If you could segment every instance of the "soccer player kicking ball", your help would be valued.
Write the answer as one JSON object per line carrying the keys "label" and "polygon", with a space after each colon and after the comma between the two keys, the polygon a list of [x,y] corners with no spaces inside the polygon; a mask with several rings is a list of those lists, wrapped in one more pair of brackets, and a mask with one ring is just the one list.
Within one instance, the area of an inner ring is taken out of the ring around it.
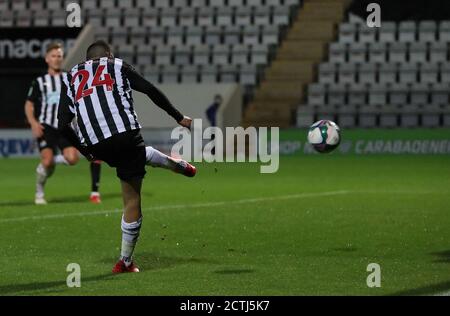
{"label": "soccer player kicking ball", "polygon": [[[181,126],[189,128],[192,120],[176,110],[164,94],[139,74],[132,67],[122,60],[114,57],[111,52],[109,45],[103,41],[96,41],[87,48],[86,61],[74,66],[68,74],[61,91],[58,117],[60,130],[82,154],[90,160],[98,159],[104,161],[112,167],[116,168],[116,173],[121,182],[124,205],[124,211],[121,224],[122,234],[122,243],[120,259],[113,268],[112,273],[139,272],[138,268],[133,262],[132,255],[139,236],[142,223],[141,202],[141,191],[142,181],[146,173],[145,166],[160,167],[165,168],[192,178],[196,173],[196,168],[184,160],[171,158],[149,146],[147,148],[140,133],[140,126],[133,106],[132,89],[147,94],[152,101],[176,120]],[[69,124],[76,118],[77,135]]]}

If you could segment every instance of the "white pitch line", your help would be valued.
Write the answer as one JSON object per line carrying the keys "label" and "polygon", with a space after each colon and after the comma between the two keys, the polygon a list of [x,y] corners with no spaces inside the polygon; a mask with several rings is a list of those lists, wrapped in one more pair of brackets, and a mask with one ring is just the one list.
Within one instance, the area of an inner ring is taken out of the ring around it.
{"label": "white pitch line", "polygon": [[[171,205],[165,205],[143,208],[142,211],[157,210],[164,210],[186,208],[197,208],[232,205],[261,202],[270,201],[285,200],[303,198],[313,197],[332,196],[349,194],[355,192],[351,191],[342,190],[340,191],[332,191],[316,193],[306,193],[287,195],[268,197],[264,197],[225,201],[187,204]],[[98,215],[105,215],[109,214],[122,213],[122,209],[113,209],[115,210],[89,211],[75,213],[49,214],[45,215],[9,218],[5,219],[0,219],[0,223],[6,223],[32,220],[55,219],[69,217],[91,216]]]}

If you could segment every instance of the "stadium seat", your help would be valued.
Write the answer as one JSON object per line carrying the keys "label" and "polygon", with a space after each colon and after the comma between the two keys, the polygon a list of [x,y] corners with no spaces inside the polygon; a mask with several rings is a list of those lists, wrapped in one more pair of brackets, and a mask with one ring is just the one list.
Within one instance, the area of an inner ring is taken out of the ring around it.
{"label": "stadium seat", "polygon": [[414,105],[429,104],[429,100],[428,102],[430,91],[429,86],[426,84],[417,83],[412,86],[410,90],[410,104]]}
{"label": "stadium seat", "polygon": [[141,14],[140,9],[134,8],[126,8],[120,10],[124,10],[124,14],[123,25],[125,27],[138,27],[140,24],[140,16]]}
{"label": "stadium seat", "polygon": [[233,64],[242,65],[247,65],[249,62],[250,54],[250,50],[247,45],[233,45],[232,48],[232,57],[231,59]]}
{"label": "stadium seat", "polygon": [[421,21],[419,24],[418,30],[419,34],[418,34],[420,43],[421,42],[432,42],[436,41],[437,23],[434,21]]}
{"label": "stadium seat", "polygon": [[339,68],[338,78],[338,82],[344,84],[352,84],[356,82],[356,75],[357,71],[356,68],[356,64],[352,63],[344,63],[346,64],[341,64]]}
{"label": "stadium seat", "polygon": [[379,71],[379,83],[382,84],[393,83],[397,82],[397,65],[392,63],[384,63],[386,64],[381,64]]}
{"label": "stadium seat", "polygon": [[276,25],[289,25],[290,23],[290,17],[291,11],[290,13],[290,8],[285,6],[276,6],[278,7],[274,7],[273,14],[273,23]]}
{"label": "stadium seat", "polygon": [[220,77],[220,82],[225,83],[233,83],[238,81],[238,66],[229,64],[225,64],[220,67],[219,75]]}
{"label": "stadium seat", "polygon": [[319,83],[326,84],[332,84],[336,83],[336,76],[338,69],[338,68],[335,64],[329,63],[323,63],[319,65]]}
{"label": "stadium seat", "polygon": [[179,19],[178,23],[182,26],[187,26],[191,27],[195,25],[195,19],[196,13],[195,8],[187,7],[182,7],[178,15]]}
{"label": "stadium seat", "polygon": [[181,74],[181,78],[180,78],[182,83],[196,83],[198,82],[198,78],[199,68],[197,65],[184,65]]}
{"label": "stadium seat", "polygon": [[441,82],[444,83],[450,83],[450,63],[444,63],[440,65],[440,70]]}
{"label": "stadium seat", "polygon": [[14,11],[18,12],[22,11],[26,11],[27,7],[27,1],[25,0],[13,0],[11,4],[11,9]]}
{"label": "stadium seat", "polygon": [[356,127],[357,109],[357,105],[350,104],[346,104],[348,105],[340,106],[337,110],[337,114],[338,120],[337,118],[338,123],[341,128],[352,128]]}
{"label": "stadium seat", "polygon": [[386,54],[387,50],[386,45],[386,43],[379,42],[369,43],[368,58],[368,60],[373,63],[384,63],[387,61]]}
{"label": "stadium seat", "polygon": [[400,125],[401,127],[410,128],[415,128],[419,126],[419,106],[417,105],[409,105],[402,108],[402,112],[400,116]]}
{"label": "stadium seat", "polygon": [[191,7],[196,8],[203,8],[208,6],[207,4],[207,0],[191,0]]}
{"label": "stadium seat", "polygon": [[376,82],[377,80],[377,68],[375,64],[371,63],[365,63],[360,65],[359,70],[359,75],[358,73],[359,79],[359,83],[368,84],[372,84]]}
{"label": "stadium seat", "polygon": [[235,45],[241,43],[241,38],[242,34],[241,27],[234,25],[229,25],[224,28],[223,35],[223,40],[224,44],[228,44]]}
{"label": "stadium seat", "polygon": [[351,61],[355,63],[362,63],[366,62],[366,44],[364,43],[355,43],[350,45],[349,50],[349,61]]}
{"label": "stadium seat", "polygon": [[251,64],[258,65],[264,65],[268,64],[269,60],[269,50],[267,46],[265,45],[252,45],[251,53],[250,56],[250,60]]}
{"label": "stadium seat", "polygon": [[280,30],[279,32],[279,27],[275,25],[265,25],[267,26],[263,26],[262,37],[262,44],[269,45],[278,45],[279,43],[279,36]]}
{"label": "stadium seat", "polygon": [[348,100],[347,104],[352,105],[356,105],[363,104],[367,103],[367,86],[364,84],[353,84],[349,86],[348,93]]}
{"label": "stadium seat", "polygon": [[67,18],[67,13],[64,11],[53,11],[51,15],[51,26],[60,27],[64,27],[66,26]]}
{"label": "stadium seat", "polygon": [[243,27],[251,25],[252,9],[253,8],[247,7],[242,7],[238,10],[236,11],[235,18],[235,24]]}
{"label": "stadium seat", "polygon": [[326,103],[326,86],[322,84],[310,84],[308,87],[308,104],[313,105],[322,105]]}
{"label": "stadium seat", "polygon": [[315,113],[315,112],[312,106],[308,105],[301,105],[297,108],[297,112],[296,125],[299,128],[309,128],[314,121]]}
{"label": "stadium seat", "polygon": [[118,27],[122,26],[122,10],[117,8],[111,7],[107,9],[106,8],[105,22],[105,26],[110,27]]}
{"label": "stadium seat", "polygon": [[246,64],[242,65],[240,69],[239,82],[244,85],[254,85],[258,84],[258,67],[255,65],[244,65]]}
{"label": "stadium seat", "polygon": [[146,27],[139,26],[137,27],[132,27],[130,30],[130,43],[138,46],[139,45],[146,45],[148,42],[149,29]]}
{"label": "stadium seat", "polygon": [[448,58],[448,44],[444,42],[435,42],[430,44],[430,50],[429,48],[430,55],[430,59],[429,57],[430,62],[436,63],[440,63],[447,62]]}
{"label": "stadium seat", "polygon": [[396,35],[397,27],[395,23],[396,22],[383,22],[381,27],[379,31],[379,41],[383,43],[392,43],[396,41]]}
{"label": "stadium seat", "polygon": [[227,45],[216,45],[214,46],[213,47],[213,64],[218,65],[225,65],[229,64],[230,54],[230,47]]}
{"label": "stadium seat", "polygon": [[167,43],[166,38],[166,29],[163,27],[152,27],[150,28],[150,32],[149,43],[152,45],[162,45]]}
{"label": "stadium seat", "polygon": [[215,13],[213,8],[209,7],[200,7],[198,11],[197,20],[198,25],[203,26],[212,26],[214,23],[214,15]]}
{"label": "stadium seat", "polygon": [[44,9],[44,1],[40,0],[29,0],[29,6],[30,10],[36,11],[40,11]]}
{"label": "stadium seat", "polygon": [[221,44],[222,40],[222,28],[218,26],[209,26],[205,28],[205,43],[211,45],[216,45]]}
{"label": "stadium seat", "polygon": [[160,65],[170,65],[172,64],[173,50],[171,46],[158,46],[155,52],[155,64]]}
{"label": "stadium seat", "polygon": [[61,8],[61,1],[59,0],[47,0],[46,3],[47,10],[60,10]]}
{"label": "stadium seat", "polygon": [[331,43],[329,49],[329,61],[333,63],[345,63],[347,58],[346,55],[346,44],[340,43]]}
{"label": "stadium seat", "polygon": [[200,77],[201,75],[201,82],[206,83],[214,83],[218,81],[218,66],[216,65],[203,65],[201,68]]}
{"label": "stadium seat", "polygon": [[342,105],[346,104],[346,94],[347,90],[345,85],[343,84],[337,84],[329,86],[328,91],[328,100],[327,104],[334,105]]}
{"label": "stadium seat", "polygon": [[423,83],[431,84],[436,83],[438,82],[439,70],[438,65],[433,63],[425,63],[420,65],[420,72],[419,70],[420,78],[420,82]]}
{"label": "stadium seat", "polygon": [[342,43],[351,43],[349,44],[356,42],[356,36],[358,32],[358,27],[356,24],[350,23],[341,23],[339,27],[339,42]]}
{"label": "stadium seat", "polygon": [[402,63],[406,62],[407,58],[407,47],[406,43],[396,42],[390,44],[390,48],[388,52],[389,58],[389,62],[398,63]]}
{"label": "stadium seat", "polygon": [[359,126],[365,128],[372,128],[377,126],[377,121],[378,113],[380,113],[380,109],[379,106],[370,104],[364,104],[366,105],[362,105],[359,109],[358,116]]}
{"label": "stadium seat", "polygon": [[139,45],[137,47],[137,61],[136,59],[137,64],[142,65],[147,65],[154,64],[153,56],[154,57],[152,46],[148,45],[149,46]]}
{"label": "stadium seat", "polygon": [[371,43],[375,42],[376,38],[376,32],[377,34],[376,28],[369,27],[365,25],[361,25],[359,29],[359,42],[362,43]]}
{"label": "stadium seat", "polygon": [[185,32],[184,27],[180,26],[172,26],[167,29],[167,41],[166,41],[168,45],[176,45],[180,46],[184,44],[184,38]]}
{"label": "stadium seat", "polygon": [[159,26],[159,15],[157,10],[153,8],[145,8],[142,12],[142,26],[151,27],[155,27]]}
{"label": "stadium seat", "polygon": [[399,82],[402,83],[416,83],[418,80],[418,68],[417,64],[407,63],[401,63],[399,69]]}
{"label": "stadium seat", "polygon": [[437,104],[441,105],[445,104],[449,104],[450,100],[449,101],[450,90],[450,86],[447,82],[447,84],[443,83],[444,84],[433,84],[431,88],[431,104]]}
{"label": "stadium seat", "polygon": [[440,125],[440,119],[442,111],[442,107],[440,105],[436,104],[431,104],[429,105],[424,106],[426,107],[422,107],[420,112],[421,116],[421,121],[423,127],[435,127]]}
{"label": "stadium seat", "polygon": [[264,6],[260,7],[255,7],[253,15],[254,19],[254,20],[253,24],[259,26],[266,26],[271,24],[270,21],[271,10],[270,7]]}
{"label": "stadium seat", "polygon": [[49,11],[45,10],[46,11],[39,11],[34,14],[34,20],[33,25],[36,27],[45,27],[49,25],[50,23],[50,16]]}
{"label": "stadium seat", "polygon": [[[30,11],[28,11],[24,10],[26,11],[21,11],[17,12],[16,17],[16,23],[15,25],[19,27],[30,27],[32,23],[32,15]],[[65,19],[64,21],[64,26],[65,24]]]}
{"label": "stadium seat", "polygon": [[416,23],[412,21],[402,21],[404,22],[400,22],[398,29],[398,38],[400,42],[404,43],[408,43],[415,42],[416,40]]}
{"label": "stadium seat", "polygon": [[385,128],[393,128],[398,126],[398,115],[401,111],[400,106],[396,104],[387,104],[385,105],[381,105],[380,108],[379,122],[379,126]]}
{"label": "stadium seat", "polygon": [[186,45],[199,45],[203,43],[203,28],[200,26],[192,26],[194,27],[189,27],[186,32]]}
{"label": "stadium seat", "polygon": [[179,46],[175,49],[174,56],[174,63],[177,65],[186,65],[191,64],[191,58],[192,52],[190,47],[188,46]]}
{"label": "stadium seat", "polygon": [[162,9],[170,8],[171,6],[171,2],[173,1],[167,0],[153,0],[153,6],[156,8],[164,8]]}
{"label": "stadium seat", "polygon": [[255,45],[260,43],[259,34],[260,34],[260,30],[258,26],[252,25],[250,25],[243,28],[243,44],[251,45]]}
{"label": "stadium seat", "polygon": [[409,48],[409,61],[413,63],[419,63],[423,62],[427,60],[427,44],[423,42],[417,42],[413,43],[410,43]]}
{"label": "stadium seat", "polygon": [[195,48],[193,56],[193,63],[196,65],[208,65],[210,62],[210,52],[209,45],[197,45],[199,46],[195,46]]}
{"label": "stadium seat", "polygon": [[86,16],[89,23],[95,27],[97,27],[106,26],[103,24],[104,14],[104,10],[100,9],[86,9],[84,12],[84,16]]}
{"label": "stadium seat", "polygon": [[164,27],[173,27],[177,25],[177,23],[178,9],[170,7],[163,9],[160,14],[160,25]]}
{"label": "stadium seat", "polygon": [[395,104],[399,105],[406,104],[408,100],[408,96],[409,90],[407,84],[401,83],[398,83],[390,85],[389,90],[389,100],[390,104]]}
{"label": "stadium seat", "polygon": [[233,23],[234,9],[230,7],[222,7],[220,8],[216,8],[216,25],[221,26],[223,26],[232,25]]}
{"label": "stadium seat", "polygon": [[382,84],[373,84],[369,90],[368,97],[368,104],[371,105],[382,105],[387,103],[387,95],[386,86]]}
{"label": "stadium seat", "polygon": [[166,63],[163,68],[163,70],[161,74],[161,82],[164,83],[178,83],[179,81],[179,66],[177,65],[171,65],[167,63]]}
{"label": "stadium seat", "polygon": [[450,21],[441,21],[440,25],[439,26],[439,41],[446,43],[450,42]]}
{"label": "stadium seat", "polygon": [[[115,0],[98,0],[98,7],[103,9],[107,9],[114,8],[115,6]],[[95,1],[83,1],[83,7],[86,3],[87,2],[93,2],[92,6],[96,5]],[[121,2],[120,0],[119,2]]]}

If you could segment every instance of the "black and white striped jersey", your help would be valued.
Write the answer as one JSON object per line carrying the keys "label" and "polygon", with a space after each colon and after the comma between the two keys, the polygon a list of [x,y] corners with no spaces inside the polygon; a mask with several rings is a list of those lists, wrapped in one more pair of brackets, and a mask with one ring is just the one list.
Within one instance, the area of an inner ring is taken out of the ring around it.
{"label": "black and white striped jersey", "polygon": [[58,115],[61,128],[70,123],[75,116],[78,135],[81,143],[90,146],[117,134],[141,128],[133,106],[132,89],[145,93],[160,107],[165,110],[179,122],[183,117],[160,91],[140,75],[129,65],[120,59],[105,57],[93,60],[88,60],[73,67],[68,74],[61,91],[60,109]]}
{"label": "black and white striped jersey", "polygon": [[36,118],[41,124],[45,124],[58,129],[58,108],[61,90],[62,81],[67,78],[67,73],[63,72],[63,73],[56,75],[47,74],[39,77],[34,80],[29,90],[27,100],[33,102],[34,106],[34,114]]}

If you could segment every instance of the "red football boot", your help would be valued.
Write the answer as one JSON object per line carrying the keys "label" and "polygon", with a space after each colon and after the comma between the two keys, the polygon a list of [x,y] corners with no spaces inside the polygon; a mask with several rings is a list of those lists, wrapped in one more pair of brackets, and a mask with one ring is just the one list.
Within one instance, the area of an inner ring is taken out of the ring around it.
{"label": "red football boot", "polygon": [[89,199],[91,203],[96,204],[100,204],[101,202],[101,198],[99,193],[95,192],[91,193],[91,194]]}
{"label": "red football boot", "polygon": [[185,161],[180,159],[170,158],[176,163],[176,167],[174,171],[177,173],[183,174],[185,176],[190,177],[194,177],[196,174],[196,167]]}
{"label": "red football boot", "polygon": [[130,272],[139,272],[139,269],[133,262],[127,267],[124,262],[125,261],[119,260],[115,265],[112,270],[113,275],[114,274]]}

